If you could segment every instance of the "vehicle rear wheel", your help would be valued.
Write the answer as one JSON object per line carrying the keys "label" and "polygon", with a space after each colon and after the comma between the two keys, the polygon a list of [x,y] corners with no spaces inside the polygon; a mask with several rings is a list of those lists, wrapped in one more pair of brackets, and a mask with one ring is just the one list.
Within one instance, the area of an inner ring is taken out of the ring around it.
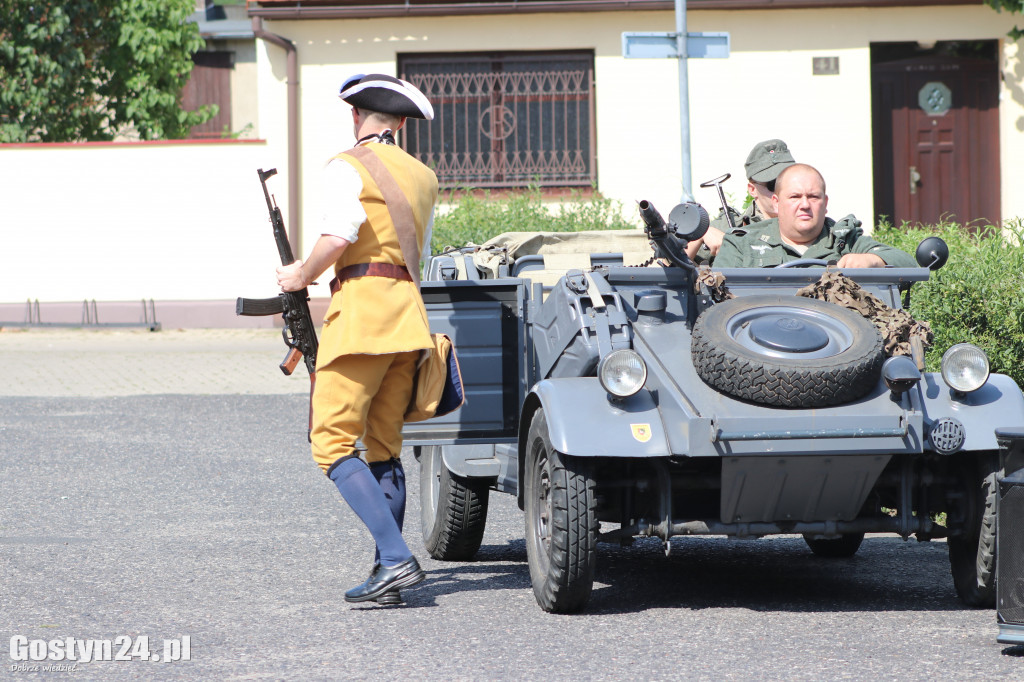
{"label": "vehicle rear wheel", "polygon": [[584,458],[565,456],[552,447],[544,412],[541,408],[535,414],[530,426],[526,449],[524,495],[527,557],[535,597],[541,608],[548,612],[567,613],[579,611],[588,601],[593,587],[596,559],[596,547],[599,528],[595,484],[589,461]]}
{"label": "vehicle rear wheel", "polygon": [[858,313],[834,304],[798,296],[758,295],[740,297],[715,304],[700,315],[693,328],[691,349],[694,366],[702,380],[719,391],[755,403],[797,408],[835,405],[860,398],[877,385],[884,356],[881,336],[872,323]]}
{"label": "vehicle rear wheel", "polygon": [[995,606],[996,544],[996,500],[998,487],[995,472],[973,472],[968,472],[969,490],[967,501],[969,511],[965,530],[962,534],[948,538],[949,559],[956,592],[963,603],[971,607],[991,608]]}
{"label": "vehicle rear wheel", "polygon": [[856,554],[864,538],[864,533],[846,533],[837,538],[816,538],[812,535],[807,534],[803,536],[806,543],[816,556],[824,558],[848,558]]}
{"label": "vehicle rear wheel", "polygon": [[424,544],[433,559],[449,561],[464,561],[472,559],[480,547],[486,523],[489,493],[488,483],[453,475],[444,464],[441,446],[425,446],[419,450],[420,472],[421,529]]}

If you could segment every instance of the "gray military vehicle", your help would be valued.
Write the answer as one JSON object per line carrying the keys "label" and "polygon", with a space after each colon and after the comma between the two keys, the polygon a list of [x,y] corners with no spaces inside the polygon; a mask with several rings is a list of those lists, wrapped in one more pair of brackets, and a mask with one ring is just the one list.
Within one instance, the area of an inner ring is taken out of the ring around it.
{"label": "gray military vehicle", "polygon": [[[425,267],[422,290],[434,330],[450,333],[458,350],[467,400],[456,413],[406,427],[406,443],[413,445],[421,465],[422,539],[434,559],[471,560],[481,544],[491,492],[514,494],[524,513],[528,564],[536,600],[546,612],[575,612],[589,602],[600,543],[629,543],[639,537],[658,537],[669,551],[672,536],[709,534],[751,539],[772,534],[801,534],[814,555],[849,558],[868,533],[893,533],[923,541],[946,539],[956,592],[967,605],[992,606],[994,598],[996,477],[1001,465],[995,429],[1024,425],[1024,396],[1011,378],[990,372],[983,350],[961,343],[945,352],[941,374],[924,372],[921,353],[888,357],[875,324],[844,306],[795,295],[799,289],[820,280],[825,262],[786,264],[820,266],[701,271],[684,255],[685,244],[706,230],[707,213],[696,204],[680,204],[665,221],[648,202],[639,202],[646,229],[595,233],[505,234],[481,246],[434,256]],[[894,310],[903,307],[911,286],[946,261],[945,243],[933,238],[917,249],[920,268],[847,269],[841,272]],[[713,276],[717,271],[734,298],[726,299]]]}

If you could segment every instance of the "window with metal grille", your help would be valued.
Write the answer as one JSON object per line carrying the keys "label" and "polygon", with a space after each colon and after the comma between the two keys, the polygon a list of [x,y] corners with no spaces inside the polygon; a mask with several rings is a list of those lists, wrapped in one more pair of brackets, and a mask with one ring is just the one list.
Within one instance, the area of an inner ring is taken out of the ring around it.
{"label": "window with metal grille", "polygon": [[405,149],[436,171],[442,188],[465,187],[588,186],[596,182],[592,52],[551,52],[543,53],[475,53],[451,55],[399,55],[399,76],[423,90],[435,109],[434,121],[408,120],[403,143]]}

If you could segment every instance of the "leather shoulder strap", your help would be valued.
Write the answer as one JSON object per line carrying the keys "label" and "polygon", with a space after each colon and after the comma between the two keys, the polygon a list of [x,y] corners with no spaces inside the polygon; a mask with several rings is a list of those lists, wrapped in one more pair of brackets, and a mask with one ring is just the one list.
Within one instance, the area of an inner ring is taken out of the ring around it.
{"label": "leather shoulder strap", "polygon": [[415,230],[415,225],[411,206],[394,177],[376,154],[367,146],[358,146],[344,153],[360,162],[380,189],[393,224],[396,230],[402,254],[411,277],[418,288],[420,284],[419,265],[421,252]]}

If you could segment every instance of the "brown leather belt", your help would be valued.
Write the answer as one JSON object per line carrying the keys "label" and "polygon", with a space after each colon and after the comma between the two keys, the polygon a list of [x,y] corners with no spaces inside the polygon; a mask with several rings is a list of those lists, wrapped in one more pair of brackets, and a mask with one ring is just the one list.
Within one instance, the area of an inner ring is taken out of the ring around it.
{"label": "brown leather belt", "polygon": [[341,283],[348,279],[365,276],[385,277],[412,282],[412,278],[406,267],[388,263],[361,263],[344,267],[340,270],[335,278],[330,281],[330,290],[332,295],[340,289]]}

